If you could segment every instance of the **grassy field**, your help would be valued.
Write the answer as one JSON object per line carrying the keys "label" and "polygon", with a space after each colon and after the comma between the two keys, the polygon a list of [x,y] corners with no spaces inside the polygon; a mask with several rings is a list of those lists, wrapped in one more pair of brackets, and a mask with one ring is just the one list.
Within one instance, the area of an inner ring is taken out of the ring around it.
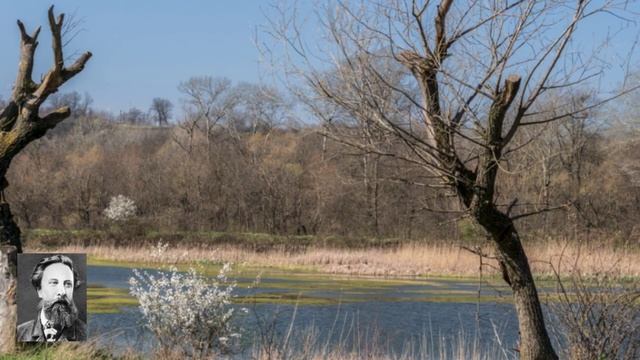
{"label": "grassy field", "polygon": [[240,232],[192,231],[150,231],[141,229],[114,228],[108,231],[87,229],[73,230],[43,229],[28,229],[24,231],[24,241],[27,246],[54,247],[65,245],[79,245],[83,246],[96,245],[128,246],[135,245],[154,245],[161,242],[175,246],[179,245],[189,247],[230,245],[257,251],[262,251],[279,248],[289,251],[298,251],[311,247],[324,247],[358,249],[377,247],[378,248],[387,248],[399,245],[403,240],[395,238],[352,237],[301,235],[279,235],[262,233]]}
{"label": "grassy field", "polygon": [[143,359],[142,355],[131,352],[118,356],[114,356],[107,350],[99,347],[95,344],[95,340],[90,340],[86,342],[62,342],[52,345],[44,343],[28,343],[20,346],[15,353],[9,354],[0,354],[0,360],[99,360],[132,360]]}

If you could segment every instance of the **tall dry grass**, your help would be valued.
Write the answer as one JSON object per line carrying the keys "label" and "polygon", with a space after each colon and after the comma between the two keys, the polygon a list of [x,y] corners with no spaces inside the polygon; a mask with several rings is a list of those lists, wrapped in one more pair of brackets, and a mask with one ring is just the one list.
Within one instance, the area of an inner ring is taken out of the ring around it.
{"label": "tall dry grass", "polygon": [[[264,252],[256,252],[231,246],[209,247],[175,247],[164,250],[157,247],[69,246],[60,247],[55,251],[66,252],[83,252],[100,259],[115,261],[163,263],[175,264],[196,261],[229,262],[260,267],[299,267],[310,268],[324,273],[394,277],[415,276],[477,276],[479,271],[478,256],[454,244],[430,244],[410,243],[391,249],[374,249],[352,250],[325,248],[309,248],[305,251],[293,253],[277,249]],[[580,267],[584,277],[610,271],[614,268],[621,276],[640,277],[640,248],[630,246],[620,247],[606,245],[602,243],[587,245],[549,241],[544,243],[532,244],[525,247],[534,272],[538,276],[553,276],[552,262],[555,266],[570,268]],[[484,259],[483,273],[488,274],[497,273],[495,261],[490,259]],[[491,248],[485,248],[483,252],[491,254]],[[42,249],[29,249],[35,252]]]}
{"label": "tall dry grass", "polygon": [[[434,340],[429,336],[425,335],[420,338],[417,343],[407,343],[404,349],[399,352],[392,351],[379,342],[374,338],[361,342],[355,347],[343,341],[335,343],[324,342],[318,340],[318,329],[310,328],[299,332],[295,340],[288,337],[276,337],[275,341],[279,342],[274,349],[266,350],[260,342],[254,343],[246,352],[238,354],[238,358],[257,360],[360,360],[364,359],[375,360],[504,360],[518,359],[514,350],[503,349],[496,343],[481,348],[476,341],[465,336],[440,337]],[[171,360],[183,360],[185,355],[168,349],[160,349],[150,354],[152,358]],[[210,357],[204,358],[195,357],[192,359],[211,359]]]}
{"label": "tall dry grass", "polygon": [[262,360],[276,360],[289,359],[312,360],[359,360],[363,359],[380,360],[432,360],[436,359],[443,360],[503,360],[516,359],[517,357],[512,350],[503,349],[496,343],[482,347],[471,337],[459,334],[448,337],[439,337],[435,339],[428,335],[422,335],[416,343],[409,342],[405,344],[404,349],[398,352],[394,352],[378,341],[376,337],[364,338],[358,340],[355,346],[342,341],[335,343],[317,341],[317,330],[311,328],[301,332],[299,346],[286,346],[275,351],[266,352],[259,345],[254,347],[251,355],[251,359]]}

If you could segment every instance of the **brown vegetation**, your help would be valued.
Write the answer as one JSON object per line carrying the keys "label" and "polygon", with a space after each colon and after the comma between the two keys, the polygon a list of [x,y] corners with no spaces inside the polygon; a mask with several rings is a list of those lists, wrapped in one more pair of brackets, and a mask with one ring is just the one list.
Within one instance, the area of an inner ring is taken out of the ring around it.
{"label": "brown vegetation", "polygon": [[[483,232],[459,213],[432,212],[433,207],[451,202],[429,186],[414,167],[378,159],[377,191],[370,191],[364,182],[362,155],[322,137],[314,126],[283,125],[284,117],[274,120],[279,126],[254,132],[245,128],[232,133],[222,126],[215,127],[216,139],[207,160],[206,140],[196,133],[191,154],[184,152],[175,139],[186,136],[182,127],[135,126],[110,121],[107,114],[94,113],[74,118],[62,128],[27,148],[18,156],[7,177],[12,185],[6,192],[18,222],[25,228],[110,230],[115,226],[102,215],[111,197],[120,194],[132,197],[138,208],[137,218],[124,226],[127,238],[150,231],[203,231],[254,232],[284,235],[326,235],[412,239],[453,240],[474,242],[484,237]],[[523,213],[534,211],[541,198],[547,197],[569,205],[555,211],[517,220],[526,242],[549,238],[591,239],[638,244],[640,231],[634,219],[640,218],[638,157],[640,145],[632,131],[621,135],[596,134],[597,123],[608,121],[605,113],[585,122],[585,137],[580,140],[580,181],[577,185],[563,162],[576,148],[553,142],[561,129],[550,127],[542,138],[533,139],[528,152],[513,162],[519,167],[503,177],[500,198],[518,197],[514,208]],[[250,123],[253,118],[240,112],[235,115]],[[378,203],[375,211],[362,211],[374,203]]]}
{"label": "brown vegetation", "polygon": [[[314,269],[323,273],[395,277],[434,276],[460,276],[474,277],[479,275],[479,261],[478,256],[453,244],[439,244],[409,243],[391,248],[379,248],[355,249],[310,247],[306,249],[292,252],[282,248],[275,248],[265,251],[253,251],[249,249],[231,245],[211,246],[172,246],[159,257],[153,246],[92,246],[74,245],[51,248],[30,248],[34,251],[84,252],[95,258],[112,261],[161,263],[168,264],[188,263],[202,260],[220,263],[228,262],[259,267],[269,267]],[[615,269],[622,276],[633,278],[640,278],[640,248],[616,248],[612,246],[599,244],[581,245],[574,243],[559,243],[547,242],[532,244],[526,247],[531,259],[533,271],[538,276],[553,277],[554,273],[551,264],[557,266],[561,255],[563,268],[580,267],[582,276],[589,278]],[[496,261],[485,259],[483,271],[484,275],[498,275]]]}

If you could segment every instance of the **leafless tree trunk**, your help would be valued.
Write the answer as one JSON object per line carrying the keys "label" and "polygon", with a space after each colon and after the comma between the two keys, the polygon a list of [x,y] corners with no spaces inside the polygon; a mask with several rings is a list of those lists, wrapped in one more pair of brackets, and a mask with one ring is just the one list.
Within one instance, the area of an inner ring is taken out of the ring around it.
{"label": "leafless tree trunk", "polygon": [[187,105],[185,109],[187,113],[183,126],[193,129],[198,129],[205,135],[207,151],[207,160],[210,161],[214,135],[216,128],[228,119],[238,102],[237,96],[233,93],[233,89],[229,80],[224,78],[215,78],[208,76],[193,77],[179,85],[179,89],[186,97],[185,101]]}
{"label": "leafless tree trunk", "polygon": [[12,350],[15,340],[15,312],[13,308],[15,300],[14,284],[16,261],[15,254],[22,251],[19,228],[14,221],[9,206],[5,201],[4,192],[8,185],[6,174],[13,158],[30,143],[38,139],[70,115],[70,108],[65,105],[43,116],[39,114],[40,107],[49,96],[57,91],[59,87],[84,69],[86,63],[92,55],[89,51],[84,53],[71,65],[67,67],[64,63],[62,38],[64,13],[55,18],[52,5],[47,13],[52,37],[54,63],[39,83],[33,82],[32,77],[35,50],[38,44],[39,26],[32,34],[28,34],[22,22],[17,22],[21,34],[20,59],[17,77],[11,98],[0,114],[0,245],[2,249],[1,264],[3,297],[0,302],[0,313],[3,317],[0,323],[0,353]]}
{"label": "leafless tree trunk", "polygon": [[[581,114],[581,116],[574,116],[558,124],[556,137],[559,149],[559,156],[562,167],[567,171],[569,178],[570,201],[571,205],[569,214],[573,227],[573,237],[577,240],[581,225],[590,225],[589,219],[586,214],[587,206],[583,202],[581,191],[583,187],[583,182],[585,174],[585,167],[588,162],[589,148],[595,146],[593,143],[593,137],[588,128],[589,122],[589,118],[588,114]],[[578,107],[583,106],[591,100],[589,95],[581,93],[575,102],[574,107]],[[589,140],[592,140],[591,147]]]}
{"label": "leafless tree trunk", "polygon": [[[375,236],[377,237],[380,235],[379,216],[379,188],[380,184],[379,173],[379,166],[380,156],[377,154],[368,154],[366,153],[362,155],[363,175],[363,183],[365,196],[367,223]],[[370,135],[362,135],[366,137]]]}
{"label": "leafless tree trunk", "polygon": [[174,105],[167,99],[157,97],[152,100],[152,103],[150,109],[151,116],[152,116],[159,126],[167,126],[171,115],[171,111]]}

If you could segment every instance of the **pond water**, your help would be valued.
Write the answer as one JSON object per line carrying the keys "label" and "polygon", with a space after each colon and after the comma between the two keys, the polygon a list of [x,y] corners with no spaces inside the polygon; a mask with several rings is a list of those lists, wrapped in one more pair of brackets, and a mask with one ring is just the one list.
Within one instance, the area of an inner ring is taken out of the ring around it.
{"label": "pond water", "polygon": [[[258,287],[248,287],[256,278],[238,277],[237,293],[242,304],[234,305],[249,308],[249,313],[239,320],[241,326],[247,330],[245,341],[250,343],[258,334],[257,329],[273,324],[277,332],[284,334],[291,328],[293,334],[315,334],[317,344],[340,343],[348,348],[374,342],[387,352],[397,354],[425,345],[430,348],[427,352],[436,354],[442,352],[444,346],[456,347],[462,337],[467,344],[477,340],[483,349],[500,347],[500,353],[514,354],[513,350],[517,345],[517,322],[508,289],[498,284],[483,283],[480,289],[477,281],[460,281],[448,279],[395,280],[310,274],[272,273],[263,275]],[[107,290],[125,298],[129,278],[133,275],[132,268],[105,266],[88,266],[89,293],[89,336],[101,336],[102,342],[112,348],[132,347],[140,351],[148,351],[153,346],[151,337],[142,325],[141,316],[131,301],[120,304],[115,300],[115,307],[101,307],[99,296],[92,296],[93,290],[97,293]],[[237,357],[249,357],[245,352]],[[101,310],[92,312],[92,307]]]}

